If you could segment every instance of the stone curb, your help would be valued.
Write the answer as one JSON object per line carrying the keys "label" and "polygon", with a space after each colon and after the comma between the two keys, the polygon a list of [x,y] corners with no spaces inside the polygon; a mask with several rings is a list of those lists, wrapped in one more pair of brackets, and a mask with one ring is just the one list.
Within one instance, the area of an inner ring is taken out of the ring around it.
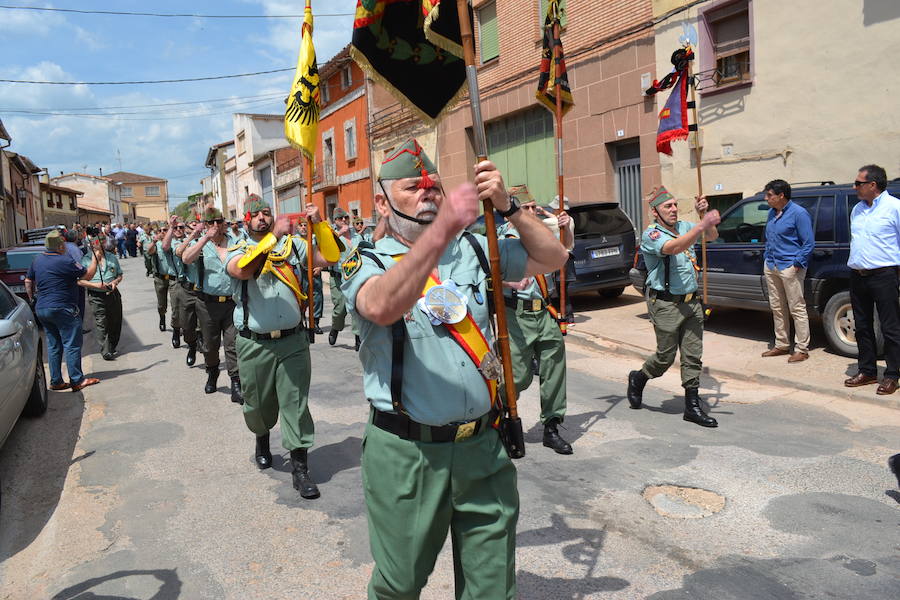
{"label": "stone curb", "polygon": [[[875,394],[875,386],[865,386],[865,390],[871,390],[870,395],[856,394],[843,387],[823,386],[795,381],[760,373],[749,373],[705,366],[702,374],[714,377],[723,377],[747,382],[773,385],[822,394],[830,397],[900,410],[900,392],[887,396],[879,396]],[[566,337],[572,342],[590,349],[638,358],[644,360],[651,354],[651,350],[595,334],[569,329]]]}

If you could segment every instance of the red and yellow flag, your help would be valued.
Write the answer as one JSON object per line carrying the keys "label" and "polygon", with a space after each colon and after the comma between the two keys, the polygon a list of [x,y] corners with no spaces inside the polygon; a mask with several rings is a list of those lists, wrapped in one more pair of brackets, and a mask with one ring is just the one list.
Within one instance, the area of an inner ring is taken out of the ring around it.
{"label": "red and yellow flag", "polygon": [[[569,85],[561,40],[558,34],[561,17],[559,0],[549,0],[548,9],[544,22],[544,28],[540,72],[536,97],[540,102],[550,110],[555,112],[557,93],[562,97],[562,113],[565,114],[574,106],[574,102]],[[558,58],[553,57],[556,46],[560,49]]]}

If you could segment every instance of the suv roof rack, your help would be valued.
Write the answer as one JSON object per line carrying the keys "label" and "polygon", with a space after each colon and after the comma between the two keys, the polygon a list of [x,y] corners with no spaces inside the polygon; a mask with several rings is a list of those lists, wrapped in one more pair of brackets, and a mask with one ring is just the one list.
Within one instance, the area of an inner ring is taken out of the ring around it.
{"label": "suv roof rack", "polygon": [[828,180],[823,181],[810,181],[796,182],[792,182],[789,184],[793,186],[798,185],[806,185],[831,186],[836,185],[834,181]]}

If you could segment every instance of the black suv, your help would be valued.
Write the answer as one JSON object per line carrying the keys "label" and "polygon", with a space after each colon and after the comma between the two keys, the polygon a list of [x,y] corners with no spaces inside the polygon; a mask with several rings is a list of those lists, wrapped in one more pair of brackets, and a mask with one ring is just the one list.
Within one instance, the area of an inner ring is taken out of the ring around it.
{"label": "black suv", "polygon": [[573,206],[567,211],[573,220],[575,244],[573,250],[575,276],[568,286],[569,293],[592,291],[599,291],[604,297],[618,297],[630,283],[629,272],[636,245],[636,233],[633,223],[617,203],[595,203]]}
{"label": "black suv", "polygon": [[[851,184],[838,185],[828,182],[820,185],[792,188],[792,201],[806,209],[812,216],[815,234],[815,247],[809,262],[805,283],[805,296],[810,315],[821,317],[825,335],[831,348],[845,356],[857,356],[854,320],[849,295],[850,270],[847,266],[850,246],[850,214],[858,199]],[[769,312],[768,294],[763,274],[764,261],[765,229],[769,208],[761,193],[741,200],[725,212],[718,227],[719,238],[707,243],[709,304]],[[644,287],[644,275],[637,268],[632,270],[632,282],[642,292]],[[888,186],[887,192],[894,196],[900,196],[900,180],[894,180]],[[879,352],[883,343],[877,327]],[[697,257],[701,257],[699,243],[696,247]]]}

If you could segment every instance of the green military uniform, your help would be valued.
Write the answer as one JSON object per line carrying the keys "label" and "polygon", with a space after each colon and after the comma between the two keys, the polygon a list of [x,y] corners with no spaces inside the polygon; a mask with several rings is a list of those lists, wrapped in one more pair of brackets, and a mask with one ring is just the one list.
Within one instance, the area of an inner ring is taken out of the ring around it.
{"label": "green military uniform", "polygon": [[196,289],[198,282],[198,270],[196,261],[188,265],[184,264],[177,253],[178,247],[186,242],[185,238],[172,241],[173,259],[177,266],[177,270],[180,275],[174,291],[177,300],[177,307],[179,311],[179,320],[182,326],[182,333],[185,343],[190,347],[194,347],[198,339],[198,325]]}
{"label": "green military uniform", "polygon": [[145,231],[138,236],[138,245],[144,260],[146,275],[147,276],[153,275],[153,268],[152,259],[147,250],[147,248],[151,242],[150,236]]}
{"label": "green military uniform", "polygon": [[[220,347],[224,346],[224,352],[227,371],[232,380],[238,379],[239,373],[235,341],[236,331],[233,324],[233,313],[235,309],[235,303],[232,297],[234,292],[234,282],[226,270],[227,260],[223,262],[212,241],[203,246],[201,254],[196,260],[198,271],[197,313],[205,348],[204,356],[207,372],[218,373],[220,361],[219,354]],[[190,243],[197,244],[196,240]]]}
{"label": "green military uniform", "polygon": [[[317,325],[323,314],[324,308],[323,282],[320,270],[319,274],[313,275],[313,303],[315,324]],[[302,288],[306,294],[308,288],[307,271],[306,264],[299,266],[301,277]],[[293,242],[297,247],[306,247],[306,238],[299,235],[292,236]],[[313,236],[313,246],[316,247],[316,241]]]}
{"label": "green military uniform", "polygon": [[[641,249],[647,269],[646,291],[648,310],[657,340],[657,350],[644,363],[640,370],[629,373],[627,395],[631,408],[641,408],[643,388],[649,378],[661,377],[674,362],[676,351],[680,351],[681,379],[685,392],[685,404],[684,419],[706,427],[716,427],[718,423],[701,409],[698,391],[702,366],[703,306],[697,292],[699,274],[696,257],[692,246],[678,254],[664,254],[663,247],[666,243],[692,231],[696,224],[677,220],[673,232],[658,222],[650,226],[642,234]],[[649,204],[654,208],[674,198],[661,186]]]}
{"label": "green military uniform", "polygon": [[172,291],[175,286],[178,277],[177,268],[173,260],[174,256],[173,251],[164,252],[162,248],[162,241],[155,241],[156,250],[153,255],[154,275],[154,281],[157,299],[157,306],[160,317],[160,326],[163,327],[165,315],[170,301],[172,301],[172,308],[170,316],[170,325],[173,330],[180,329],[179,315],[175,307],[175,302],[172,298]]}
{"label": "green military uniform", "polygon": [[[507,317],[511,355],[515,384],[519,393],[530,387],[533,377],[532,360],[537,358],[539,367],[541,413],[540,418],[545,427],[545,445],[562,454],[572,454],[572,447],[559,436],[556,426],[563,422],[566,412],[566,357],[565,342],[556,319],[549,312],[546,298],[543,294],[536,278],[530,278],[529,284],[522,291],[503,286]],[[507,221],[498,230],[498,237],[518,238],[517,230]],[[546,277],[543,286],[549,290]]]}
{"label": "green military uniform", "polygon": [[[113,357],[120,339],[122,326],[122,305],[121,296],[119,290],[104,291],[87,288],[87,299],[92,308],[95,321],[95,335],[103,357],[108,360]],[[98,263],[95,276],[89,281],[104,284],[109,283],[123,274],[119,261],[115,254],[110,252],[104,252],[104,259]],[[90,254],[82,258],[82,264],[87,268],[91,262]]]}
{"label": "green military uniform", "polygon": [[[409,248],[388,235],[377,242],[374,248],[352,253],[342,264],[344,275],[342,288],[354,320],[358,321],[362,343],[359,354],[364,370],[363,385],[371,407],[363,444],[361,463],[369,526],[370,547],[375,563],[368,590],[368,599],[418,598],[450,530],[453,539],[457,597],[485,600],[515,599],[515,528],[518,515],[516,472],[495,429],[490,426],[492,396],[478,367],[443,324],[435,325],[418,306],[413,306],[397,324],[405,339],[397,399],[392,393],[393,349],[392,326],[380,326],[364,318],[356,310],[357,293],[370,278],[383,274],[397,263],[392,257],[407,253]],[[469,240],[462,234],[448,245],[436,267],[441,281],[452,280],[468,298],[468,310],[487,339],[491,340],[487,300],[487,277]],[[505,279],[523,279],[527,255],[519,240],[500,240],[501,270]],[[406,160],[403,152],[430,171],[435,169],[415,141],[405,144],[382,168],[382,178],[417,177],[419,170],[398,168],[388,162]],[[486,239],[473,236],[485,254]]]}

